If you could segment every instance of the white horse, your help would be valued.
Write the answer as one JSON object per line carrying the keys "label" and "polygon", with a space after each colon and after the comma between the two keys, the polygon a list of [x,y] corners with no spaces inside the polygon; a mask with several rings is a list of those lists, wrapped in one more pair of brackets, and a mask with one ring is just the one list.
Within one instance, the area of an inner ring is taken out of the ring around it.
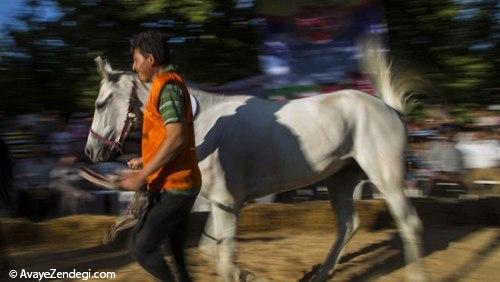
{"label": "white horse", "polygon": [[[407,278],[420,281],[425,280],[425,273],[421,258],[421,223],[412,205],[405,197],[403,192],[405,169],[406,130],[398,112],[403,113],[405,101],[403,90],[393,87],[398,81],[391,80],[389,67],[384,54],[365,50],[365,63],[372,71],[372,79],[382,99],[375,98],[357,90],[345,90],[283,103],[270,101],[250,96],[224,96],[189,88],[190,95],[197,101],[198,111],[194,120],[197,150],[203,183],[200,195],[211,202],[210,214],[200,246],[201,250],[215,255],[218,274],[225,281],[235,281],[245,276],[233,262],[238,212],[246,201],[273,193],[279,193],[323,181],[327,186],[333,210],[337,213],[339,233],[325,260],[314,274],[313,281],[325,281],[334,270],[344,248],[358,228],[358,219],[353,206],[353,190],[364,172],[383,195],[396,223],[403,241],[406,261],[410,265]],[[97,58],[98,70],[103,77],[97,101],[91,132],[87,140],[86,153],[93,161],[103,161],[109,158],[111,148],[118,148],[126,136],[123,132],[129,129],[123,123],[139,123],[132,105],[136,104],[142,110],[148,94],[148,85],[140,82],[134,73],[113,70],[107,62]]]}

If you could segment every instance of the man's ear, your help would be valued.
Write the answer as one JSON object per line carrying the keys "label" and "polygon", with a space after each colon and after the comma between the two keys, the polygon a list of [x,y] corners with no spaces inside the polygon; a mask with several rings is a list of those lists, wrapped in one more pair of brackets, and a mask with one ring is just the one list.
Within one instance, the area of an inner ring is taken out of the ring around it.
{"label": "man's ear", "polygon": [[148,59],[148,63],[149,61],[151,65],[154,66],[156,65],[156,61],[153,55],[151,54],[147,54],[146,59],[147,61]]}

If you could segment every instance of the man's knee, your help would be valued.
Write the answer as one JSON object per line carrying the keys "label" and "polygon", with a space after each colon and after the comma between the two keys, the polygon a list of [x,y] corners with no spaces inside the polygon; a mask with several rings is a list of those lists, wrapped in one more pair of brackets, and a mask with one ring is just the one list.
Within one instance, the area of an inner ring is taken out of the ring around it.
{"label": "man's knee", "polygon": [[136,260],[138,261],[142,261],[146,259],[150,254],[154,252],[154,249],[152,249],[139,242],[135,241],[130,245],[129,252],[132,257]]}
{"label": "man's knee", "polygon": [[135,260],[139,260],[140,257],[142,257],[142,253],[140,249],[140,248],[137,247],[136,244],[131,244],[129,248],[129,253]]}

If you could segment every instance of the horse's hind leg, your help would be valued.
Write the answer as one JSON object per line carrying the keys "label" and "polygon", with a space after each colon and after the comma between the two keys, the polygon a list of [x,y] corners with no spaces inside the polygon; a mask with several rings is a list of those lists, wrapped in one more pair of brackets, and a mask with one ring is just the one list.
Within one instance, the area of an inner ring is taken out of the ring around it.
{"label": "horse's hind leg", "polygon": [[352,164],[323,181],[327,186],[332,207],[336,215],[338,227],[338,236],[335,243],[331,248],[325,260],[315,274],[313,281],[326,281],[338,262],[344,248],[355,233],[359,226],[359,221],[353,206],[353,192],[356,185],[360,179],[360,169],[356,164]]}
{"label": "horse's hind leg", "polygon": [[[412,204],[405,196],[403,192],[404,182],[404,159],[403,154],[398,154],[390,157],[391,154],[385,154],[386,158],[384,161],[373,158],[369,158],[358,160],[358,163],[378,189],[384,195],[385,200],[398,228],[403,244],[405,256],[405,260],[408,265],[407,280],[414,281],[426,281],[426,275],[422,260],[421,241],[421,233],[422,227],[421,222]],[[372,154],[367,156],[374,156]]]}

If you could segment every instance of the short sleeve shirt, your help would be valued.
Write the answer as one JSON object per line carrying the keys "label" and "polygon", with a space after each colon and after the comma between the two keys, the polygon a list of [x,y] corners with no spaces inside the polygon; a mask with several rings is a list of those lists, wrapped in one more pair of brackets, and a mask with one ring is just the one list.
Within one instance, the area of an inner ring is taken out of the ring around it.
{"label": "short sleeve shirt", "polygon": [[165,85],[160,95],[159,105],[159,112],[163,119],[165,124],[170,123],[183,122],[184,104],[183,102],[182,91],[176,84],[172,83]]}

